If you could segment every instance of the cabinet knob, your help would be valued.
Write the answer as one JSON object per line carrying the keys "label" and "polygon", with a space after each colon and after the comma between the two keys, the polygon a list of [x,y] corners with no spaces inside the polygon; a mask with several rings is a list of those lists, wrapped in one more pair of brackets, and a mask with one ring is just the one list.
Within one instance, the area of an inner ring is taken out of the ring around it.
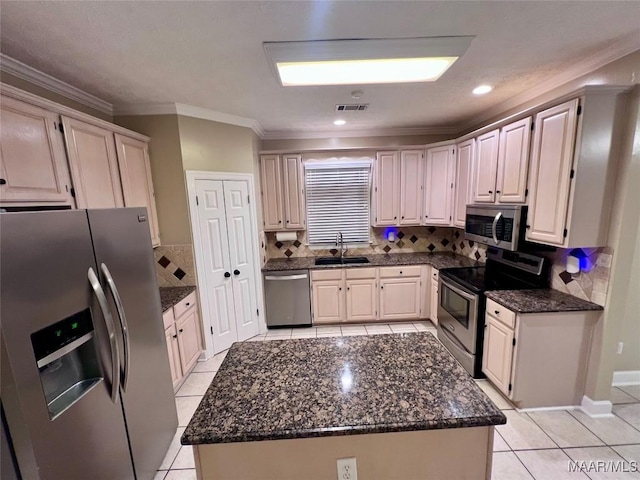
{"label": "cabinet knob", "polygon": [[381,290],[382,289],[385,287],[381,286]]}
{"label": "cabinet knob", "polygon": [[402,216],[401,219],[404,219],[406,217]]}
{"label": "cabinet knob", "polygon": [[489,190],[488,192],[489,194],[493,193],[493,191]]}
{"label": "cabinet knob", "polygon": [[176,339],[177,338],[177,334],[175,335],[173,335],[172,338]]}
{"label": "cabinet knob", "polygon": [[398,217],[394,216],[394,220],[398,219],[396,218]]}
{"label": "cabinet knob", "polygon": [[499,194],[502,192],[498,190],[497,189],[496,193]]}
{"label": "cabinet knob", "polygon": [[7,183],[6,179],[2,178],[0,178],[0,185],[5,185]]}
{"label": "cabinet knob", "polygon": [[499,315],[500,312],[497,310],[496,310],[493,312],[497,315]]}
{"label": "cabinet knob", "polygon": [[179,333],[183,333],[183,329],[179,329]]}
{"label": "cabinet knob", "polygon": [[290,221],[288,220],[286,220],[286,223],[290,223]]}
{"label": "cabinet knob", "polygon": [[228,278],[232,275],[228,272],[225,272],[224,275],[225,278]]}
{"label": "cabinet knob", "polygon": [[234,275],[236,275],[236,276],[240,274],[240,271],[236,269],[236,270],[233,271]]}
{"label": "cabinet knob", "polygon": [[347,287],[348,292],[350,289],[350,287]]}
{"label": "cabinet knob", "polygon": [[425,218],[428,218],[428,215],[425,215]]}
{"label": "cabinet knob", "polygon": [[404,272],[401,271],[398,273],[402,274]]}
{"label": "cabinet knob", "polygon": [[526,229],[530,229],[530,225],[526,225]]}
{"label": "cabinet knob", "polygon": [[343,288],[339,287],[339,291],[342,291],[342,289]]}
{"label": "cabinet knob", "polygon": [[283,223],[281,222],[283,221],[278,221],[279,224]]}
{"label": "cabinet knob", "polygon": [[188,302],[184,304],[186,305],[184,306],[188,306],[191,304]]}

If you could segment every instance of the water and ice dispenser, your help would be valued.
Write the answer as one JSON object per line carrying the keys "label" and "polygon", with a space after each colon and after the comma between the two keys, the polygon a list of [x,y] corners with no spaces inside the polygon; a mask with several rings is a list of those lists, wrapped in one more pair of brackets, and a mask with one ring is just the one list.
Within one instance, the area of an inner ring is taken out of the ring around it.
{"label": "water and ice dispenser", "polygon": [[103,380],[95,342],[91,312],[88,308],[30,335],[40,375],[40,378],[50,417],[52,421],[76,402]]}

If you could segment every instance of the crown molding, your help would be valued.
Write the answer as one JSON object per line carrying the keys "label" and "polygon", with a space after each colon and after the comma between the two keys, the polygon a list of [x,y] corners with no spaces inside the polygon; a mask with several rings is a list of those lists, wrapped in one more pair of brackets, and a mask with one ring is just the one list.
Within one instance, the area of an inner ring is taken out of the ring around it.
{"label": "crown molding", "polygon": [[[614,43],[574,63],[571,67],[556,75],[538,84],[534,87],[499,104],[485,111],[481,115],[477,115],[471,120],[461,125],[460,132],[467,131],[507,111],[518,107],[558,88],[582,76],[590,73],[600,68],[640,49],[640,35],[634,34],[625,37]],[[570,88],[575,89],[575,85]]]}
{"label": "crown molding", "polygon": [[177,115],[177,105],[174,103],[155,103],[153,104],[136,104],[114,105],[114,116],[125,116],[130,115],[134,116],[139,115],[165,115],[170,114]]}
{"label": "crown molding", "polygon": [[27,81],[31,83],[98,111],[109,115],[113,115],[113,105],[101,99],[78,88],[27,65],[4,54],[0,53],[0,71],[4,72]]}
{"label": "crown molding", "polygon": [[418,127],[384,128],[356,130],[333,130],[308,132],[302,131],[288,131],[284,130],[280,131],[266,131],[262,139],[267,140],[300,139],[344,138],[357,137],[403,136],[416,135],[455,135],[461,130],[457,127],[453,126],[444,126],[440,127]]}

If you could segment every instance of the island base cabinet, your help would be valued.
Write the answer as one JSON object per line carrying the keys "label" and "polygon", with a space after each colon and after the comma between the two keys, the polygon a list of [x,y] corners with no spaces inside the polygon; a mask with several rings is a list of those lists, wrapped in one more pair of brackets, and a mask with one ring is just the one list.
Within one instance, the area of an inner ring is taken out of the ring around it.
{"label": "island base cabinet", "polygon": [[323,480],[336,478],[336,463],[339,458],[355,457],[358,477],[364,479],[454,479],[487,480],[491,478],[492,451],[494,426],[479,427],[459,428],[376,434],[366,434],[311,438],[195,445],[194,452],[197,478],[201,480],[218,480],[236,478],[247,480],[264,480],[266,471],[268,477],[280,480]]}

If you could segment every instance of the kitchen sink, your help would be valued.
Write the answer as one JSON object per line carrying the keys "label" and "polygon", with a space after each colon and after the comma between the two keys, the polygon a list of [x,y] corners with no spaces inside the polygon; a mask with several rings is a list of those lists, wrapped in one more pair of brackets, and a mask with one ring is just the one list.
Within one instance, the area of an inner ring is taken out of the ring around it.
{"label": "kitchen sink", "polygon": [[370,263],[368,258],[364,257],[346,257],[342,258],[338,257],[320,257],[315,259],[315,265],[321,266],[324,265],[335,265],[358,264],[363,264]]}

